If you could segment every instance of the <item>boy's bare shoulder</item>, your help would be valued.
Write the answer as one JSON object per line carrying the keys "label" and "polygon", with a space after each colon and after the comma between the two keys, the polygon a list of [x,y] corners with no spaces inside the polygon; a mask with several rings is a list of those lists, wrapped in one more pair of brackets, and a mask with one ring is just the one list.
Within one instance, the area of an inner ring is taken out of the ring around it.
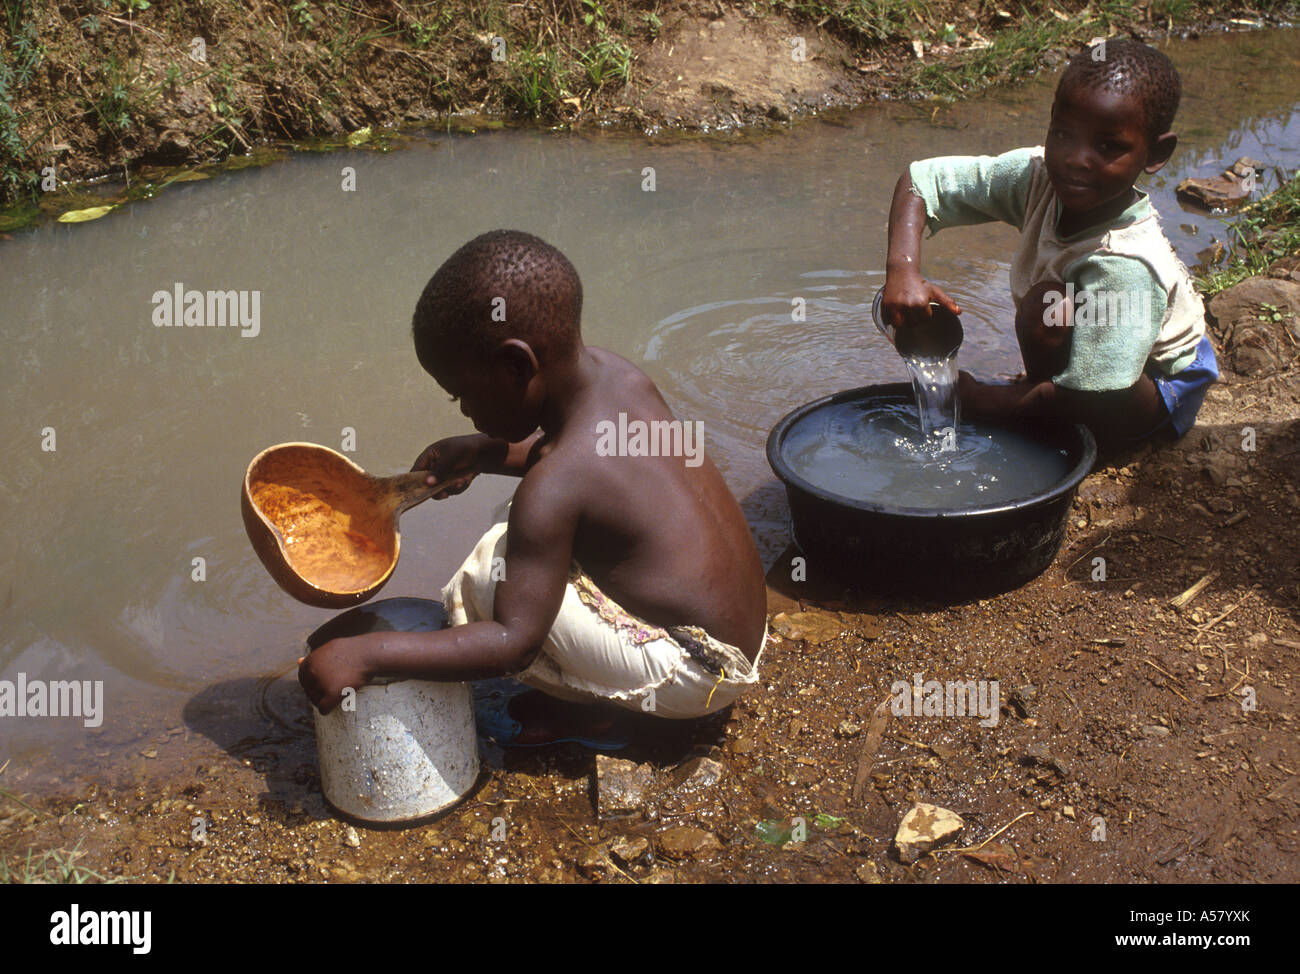
{"label": "boy's bare shoulder", "polygon": [[652,390],[658,395],[658,390],[652,379],[640,368],[636,364],[612,351],[594,346],[586,346],[594,360],[612,377],[635,383],[647,390]]}

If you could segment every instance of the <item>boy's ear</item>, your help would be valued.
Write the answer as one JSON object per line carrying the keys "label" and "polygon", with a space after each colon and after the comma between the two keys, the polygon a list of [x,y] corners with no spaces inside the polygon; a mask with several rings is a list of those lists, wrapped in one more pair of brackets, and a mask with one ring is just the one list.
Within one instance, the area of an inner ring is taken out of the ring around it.
{"label": "boy's ear", "polygon": [[528,343],[518,339],[508,339],[497,346],[493,353],[494,357],[511,376],[526,385],[541,369],[535,354]]}
{"label": "boy's ear", "polygon": [[1148,155],[1148,162],[1144,170],[1148,174],[1153,174],[1163,167],[1169,160],[1177,145],[1177,135],[1171,131],[1159,137],[1151,146]]}

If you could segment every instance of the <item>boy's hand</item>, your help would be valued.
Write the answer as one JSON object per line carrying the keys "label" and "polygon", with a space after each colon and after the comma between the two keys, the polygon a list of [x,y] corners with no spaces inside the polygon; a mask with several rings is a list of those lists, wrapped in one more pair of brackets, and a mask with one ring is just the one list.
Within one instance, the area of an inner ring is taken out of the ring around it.
{"label": "boy's hand", "polygon": [[960,314],[960,309],[956,302],[936,285],[922,278],[919,273],[890,272],[887,276],[881,310],[885,322],[896,328],[904,327],[914,322],[921,316],[927,317],[931,316],[930,303],[937,303],[946,308],[954,314]]}
{"label": "boy's hand", "polygon": [[438,441],[425,448],[413,465],[412,471],[426,470],[430,473],[429,484],[448,481],[444,489],[433,495],[436,500],[463,492],[480,472],[482,436],[472,434],[447,438]]}
{"label": "boy's hand", "polygon": [[324,715],[340,704],[345,688],[356,690],[368,683],[372,675],[365,636],[331,640],[299,660],[299,680],[313,705]]}

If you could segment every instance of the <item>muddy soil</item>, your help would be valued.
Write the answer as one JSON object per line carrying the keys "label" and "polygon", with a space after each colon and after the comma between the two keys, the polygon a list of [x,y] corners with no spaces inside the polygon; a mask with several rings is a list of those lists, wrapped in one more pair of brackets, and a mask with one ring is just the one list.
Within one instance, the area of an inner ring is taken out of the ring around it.
{"label": "muddy soil", "polygon": [[[291,672],[264,677],[248,692],[258,730],[201,694],[186,707],[184,723],[130,743],[96,735],[91,745],[104,764],[93,780],[66,780],[54,795],[14,794],[14,774],[0,780],[0,854],[15,869],[30,849],[72,852],[82,870],[131,881],[388,882],[392,881],[663,882],[727,881],[960,882],[1292,882],[1300,880],[1300,744],[1296,665],[1300,641],[1300,493],[1300,370],[1293,355],[1283,370],[1247,379],[1228,373],[1209,395],[1196,428],[1179,443],[1104,456],[1078,492],[1064,548],[1046,573],[1017,591],[964,604],[876,599],[791,583],[787,556],[768,575],[772,637],[763,657],[761,690],[712,719],[658,728],[615,757],[647,765],[652,784],[623,817],[599,814],[598,755],[574,744],[504,752],[485,745],[488,767],[469,798],[433,823],[394,832],[355,827],[333,816],[322,800],[308,708]],[[974,717],[873,716],[896,680],[909,681],[999,680],[1001,707],[994,727]],[[905,866],[893,841],[903,815],[920,801],[960,814],[965,826],[953,840]],[[1208,578],[1179,608],[1170,600]]]}

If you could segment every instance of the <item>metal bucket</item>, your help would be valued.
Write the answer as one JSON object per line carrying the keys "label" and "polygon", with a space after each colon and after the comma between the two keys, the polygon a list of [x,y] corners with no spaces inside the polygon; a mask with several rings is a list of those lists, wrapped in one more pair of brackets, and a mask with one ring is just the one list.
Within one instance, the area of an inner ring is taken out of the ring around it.
{"label": "metal bucket", "polygon": [[[471,686],[465,683],[381,679],[357,690],[352,711],[340,706],[326,716],[314,711],[322,790],[327,803],[344,815],[365,822],[381,824],[407,823],[427,818],[457,802],[472,789],[480,769]],[[334,639],[381,631],[418,632],[445,628],[448,620],[441,602],[399,597],[349,609],[320,627],[308,639],[309,652]]]}

